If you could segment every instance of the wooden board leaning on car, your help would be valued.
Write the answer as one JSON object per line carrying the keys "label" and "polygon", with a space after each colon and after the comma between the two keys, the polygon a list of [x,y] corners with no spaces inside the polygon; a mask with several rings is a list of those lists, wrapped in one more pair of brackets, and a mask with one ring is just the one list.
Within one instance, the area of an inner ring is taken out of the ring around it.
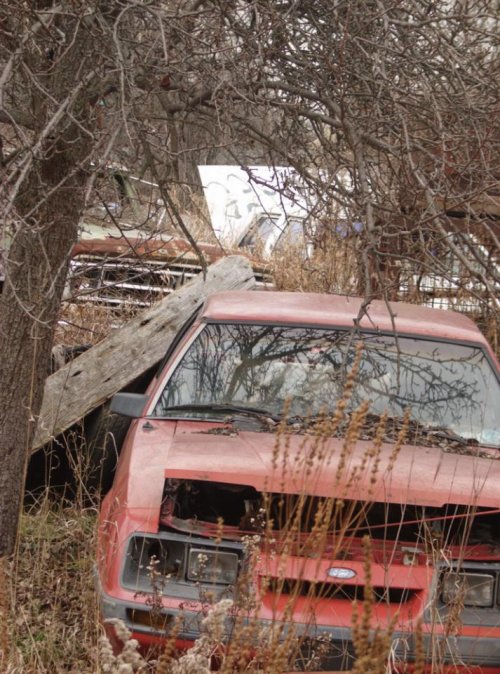
{"label": "wooden board leaning on car", "polygon": [[251,266],[246,258],[239,256],[228,256],[208,267],[205,280],[201,274],[193,280],[129,321],[101,342],[79,356],[50,376],[46,381],[42,406],[32,450],[37,450],[85,416],[160,361],[180,327],[205,300],[212,293],[223,290],[252,289],[256,283]]}

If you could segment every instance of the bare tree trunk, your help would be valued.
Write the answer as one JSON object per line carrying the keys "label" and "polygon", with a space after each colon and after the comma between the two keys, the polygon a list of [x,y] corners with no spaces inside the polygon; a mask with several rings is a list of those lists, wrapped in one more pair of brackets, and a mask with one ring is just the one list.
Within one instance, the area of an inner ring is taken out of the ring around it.
{"label": "bare tree trunk", "polygon": [[85,179],[82,168],[88,162],[93,140],[88,128],[93,116],[92,107],[88,102],[88,85],[97,67],[92,55],[93,38],[86,24],[68,14],[59,23],[58,32],[72,45],[60,52],[47,48],[47,35],[40,31],[39,47],[21,41],[24,50],[18,57],[25,67],[17,70],[18,91],[30,83],[30,73],[37,72],[39,84],[24,99],[34,123],[29,133],[31,148],[22,154],[17,170],[12,173],[9,185],[4,184],[5,227],[9,227],[11,241],[5,267],[5,284],[0,300],[0,518],[0,557],[12,555],[15,548],[27,459],[42,399],[44,383],[49,371],[52,341],[66,276],[70,251],[77,237],[78,225],[85,199]]}
{"label": "bare tree trunk", "polygon": [[[42,399],[44,382],[49,370],[53,331],[63,291],[70,250],[77,237],[77,230],[84,194],[80,172],[75,170],[75,161],[82,156],[83,140],[76,135],[71,143],[62,138],[52,144],[40,161],[34,163],[26,181],[26,191],[19,197],[18,214],[26,216],[13,240],[7,263],[6,281],[0,304],[0,377],[0,450],[0,521],[0,556],[12,554],[15,546],[19,510],[23,489],[26,462]],[[56,187],[65,179],[64,187]],[[44,194],[48,197],[40,204]]]}

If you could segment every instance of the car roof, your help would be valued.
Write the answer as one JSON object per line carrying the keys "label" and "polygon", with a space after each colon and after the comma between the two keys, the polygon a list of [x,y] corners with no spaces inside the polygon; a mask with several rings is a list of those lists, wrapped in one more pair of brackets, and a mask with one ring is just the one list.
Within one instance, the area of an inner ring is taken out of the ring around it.
{"label": "car roof", "polygon": [[[285,325],[306,325],[322,327],[353,327],[363,304],[363,298],[337,295],[293,292],[259,291],[230,291],[212,294],[207,300],[200,315],[201,320],[208,322],[233,322],[258,323]],[[489,346],[487,341],[472,320],[460,313],[430,308],[402,302],[387,302],[380,300],[373,300],[368,304],[359,324],[362,329],[387,333],[396,331],[401,334],[416,335],[463,342],[469,342]]]}

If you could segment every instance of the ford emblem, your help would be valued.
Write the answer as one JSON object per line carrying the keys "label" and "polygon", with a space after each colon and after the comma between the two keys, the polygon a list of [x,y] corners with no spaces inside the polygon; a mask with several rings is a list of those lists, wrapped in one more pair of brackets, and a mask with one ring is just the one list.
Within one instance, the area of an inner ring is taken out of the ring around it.
{"label": "ford emblem", "polygon": [[327,571],[327,575],[331,578],[333,578],[345,580],[350,579],[356,576],[356,571],[352,570],[354,569],[339,567],[330,567]]}

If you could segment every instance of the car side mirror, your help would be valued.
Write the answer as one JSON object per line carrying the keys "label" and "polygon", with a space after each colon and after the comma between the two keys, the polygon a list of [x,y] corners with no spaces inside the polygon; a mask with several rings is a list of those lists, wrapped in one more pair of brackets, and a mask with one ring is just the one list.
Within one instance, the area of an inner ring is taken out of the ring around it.
{"label": "car side mirror", "polygon": [[144,409],[149,399],[149,396],[145,394],[122,392],[114,395],[111,400],[110,408],[110,412],[116,413],[126,417],[137,418],[143,416]]}

